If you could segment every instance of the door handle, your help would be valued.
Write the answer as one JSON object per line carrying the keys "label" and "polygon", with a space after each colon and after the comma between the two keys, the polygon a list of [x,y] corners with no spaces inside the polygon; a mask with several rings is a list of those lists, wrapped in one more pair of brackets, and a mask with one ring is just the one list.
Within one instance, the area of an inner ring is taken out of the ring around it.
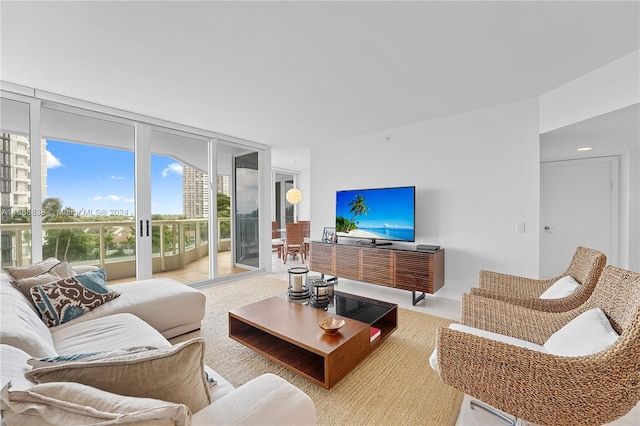
{"label": "door handle", "polygon": [[544,229],[545,230],[547,231],[551,229],[550,228],[549,226],[545,226]]}
{"label": "door handle", "polygon": [[549,233],[553,233],[553,228],[549,226],[544,226],[544,231]]}

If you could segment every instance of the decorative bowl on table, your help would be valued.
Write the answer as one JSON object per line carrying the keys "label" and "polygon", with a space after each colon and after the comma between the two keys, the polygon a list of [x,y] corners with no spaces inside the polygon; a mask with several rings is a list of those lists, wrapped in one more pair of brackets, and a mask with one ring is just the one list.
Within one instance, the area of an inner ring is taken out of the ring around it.
{"label": "decorative bowl on table", "polygon": [[337,333],[339,329],[345,325],[345,321],[341,319],[337,319],[332,317],[328,317],[318,322],[318,324],[326,334],[333,334]]}

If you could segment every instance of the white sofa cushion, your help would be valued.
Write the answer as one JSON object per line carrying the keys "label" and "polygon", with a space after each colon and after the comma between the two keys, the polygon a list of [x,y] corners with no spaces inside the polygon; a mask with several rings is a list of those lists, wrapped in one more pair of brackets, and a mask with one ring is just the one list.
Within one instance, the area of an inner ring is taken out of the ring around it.
{"label": "white sofa cushion", "polygon": [[[481,337],[501,342],[515,346],[546,353],[547,349],[543,346],[524,340],[492,332],[477,328],[471,327],[456,323],[452,323],[448,328]],[[435,371],[438,371],[437,350],[437,346],[433,351],[429,359],[430,365]]]}
{"label": "white sofa cushion", "polygon": [[7,424],[41,424],[45,423],[63,425],[97,424],[104,425],[135,423],[178,425],[189,425],[190,413],[185,405],[155,399],[124,396],[104,391],[78,383],[66,382],[54,382],[23,388],[18,388],[8,385],[2,389],[0,402],[3,410],[3,417]]}
{"label": "white sofa cushion", "polygon": [[[251,425],[315,425],[317,420],[315,406],[311,398],[299,389],[285,380],[273,374],[268,373],[255,378],[196,413],[192,416],[192,424],[206,426],[218,424]],[[280,405],[286,401],[287,409],[277,409]]]}
{"label": "white sofa cushion", "polygon": [[0,389],[10,382],[13,382],[19,386],[29,386],[33,384],[24,377],[25,373],[31,370],[31,367],[27,363],[31,356],[27,353],[13,346],[5,344],[0,344]]}
{"label": "white sofa cushion", "polygon": [[40,384],[44,383],[65,381],[80,383],[110,392],[123,395],[158,399],[187,405],[194,413],[211,404],[210,395],[204,367],[204,339],[196,338],[166,348],[135,353],[105,360],[65,363],[47,367],[35,368],[25,374],[26,378]]}
{"label": "white sofa cushion", "polygon": [[113,285],[114,290],[122,294],[129,294],[135,303],[130,307],[129,312],[137,316],[162,333],[164,337],[170,338],[199,328],[205,313],[206,297],[202,292],[170,278],[155,278],[151,279]]}
{"label": "white sofa cushion", "polygon": [[541,299],[557,299],[569,296],[575,293],[579,289],[580,285],[572,276],[566,276],[559,279],[546,290],[538,297]]}
{"label": "white sofa cushion", "polygon": [[76,324],[86,321],[109,315],[121,313],[129,313],[132,307],[135,303],[129,294],[120,294],[120,296],[107,303],[103,304],[80,316],[69,321],[53,327],[49,327],[51,332],[63,329]]}
{"label": "white sofa cushion", "polygon": [[561,356],[584,356],[594,354],[606,349],[615,343],[619,336],[612,327],[608,319],[604,313],[600,308],[594,308],[579,315],[549,337],[544,346],[549,353]]}
{"label": "white sofa cushion", "polygon": [[16,347],[34,357],[41,357],[57,355],[51,334],[36,312],[34,307],[18,289],[13,287],[6,276],[2,273],[2,280],[0,284],[0,342]]}
{"label": "white sofa cushion", "polygon": [[129,313],[119,313],[77,323],[61,329],[51,328],[51,335],[58,354],[70,354],[119,349],[137,346],[149,346],[161,348],[172,346],[161,334],[139,318]]}

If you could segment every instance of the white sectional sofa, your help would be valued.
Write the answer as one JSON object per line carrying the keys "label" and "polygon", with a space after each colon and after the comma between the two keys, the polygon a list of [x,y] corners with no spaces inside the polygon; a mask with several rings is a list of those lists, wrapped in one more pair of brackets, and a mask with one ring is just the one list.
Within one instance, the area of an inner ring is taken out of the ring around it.
{"label": "white sectional sofa", "polygon": [[180,425],[251,424],[297,425],[316,424],[316,413],[313,401],[302,391],[278,376],[265,374],[236,389],[217,373],[203,364],[204,340],[199,337],[173,346],[166,339],[198,328],[204,315],[205,297],[201,292],[169,279],[155,279],[112,286],[121,296],[59,326],[47,327],[32,302],[3,275],[0,285],[0,407],[2,411],[2,423],[7,425],[72,424],[176,424]]}

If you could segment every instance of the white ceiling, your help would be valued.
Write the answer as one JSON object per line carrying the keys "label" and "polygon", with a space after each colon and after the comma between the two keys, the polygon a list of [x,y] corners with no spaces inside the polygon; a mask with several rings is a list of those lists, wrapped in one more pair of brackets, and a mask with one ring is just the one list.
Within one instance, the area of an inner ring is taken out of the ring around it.
{"label": "white ceiling", "polygon": [[640,48],[640,10],[638,1],[442,2],[152,2],[13,2],[1,1],[1,80],[7,81],[279,147],[302,146],[354,136],[526,98],[538,96]]}
{"label": "white ceiling", "polygon": [[[541,161],[550,161],[567,159],[596,157],[621,154],[632,148],[640,150],[640,103],[587,120],[542,134],[540,139],[541,143],[540,157]],[[576,149],[590,146],[593,150],[578,152]]]}

